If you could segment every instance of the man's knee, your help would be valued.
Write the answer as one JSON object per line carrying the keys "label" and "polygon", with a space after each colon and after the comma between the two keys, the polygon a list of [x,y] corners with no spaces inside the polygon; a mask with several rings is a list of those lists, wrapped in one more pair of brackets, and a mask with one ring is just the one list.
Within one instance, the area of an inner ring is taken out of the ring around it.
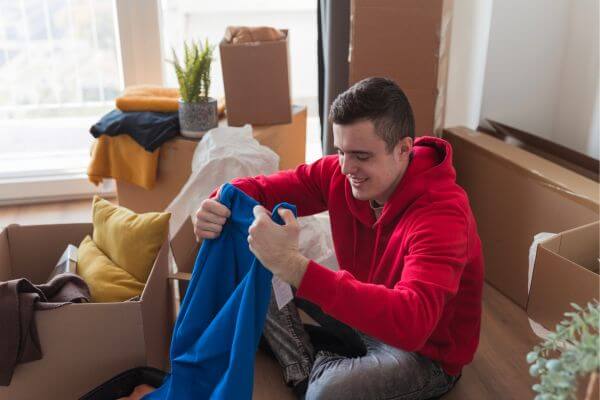
{"label": "man's knee", "polygon": [[310,375],[305,400],[311,400],[318,399],[322,400],[333,399],[347,399],[356,398],[356,392],[362,390],[361,385],[364,385],[364,380],[360,383],[359,371],[352,365],[352,359],[345,358],[341,356],[333,356],[327,357],[317,358],[314,364]]}

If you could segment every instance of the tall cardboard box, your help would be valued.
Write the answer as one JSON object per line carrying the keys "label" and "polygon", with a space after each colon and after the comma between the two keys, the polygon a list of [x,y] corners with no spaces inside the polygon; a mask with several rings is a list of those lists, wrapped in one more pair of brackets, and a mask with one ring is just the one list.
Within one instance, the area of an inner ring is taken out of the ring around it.
{"label": "tall cardboard box", "polygon": [[599,232],[600,226],[598,221],[590,224],[560,233],[553,237],[542,242],[538,246],[527,307],[527,313],[534,320],[552,331],[558,323],[565,318],[564,313],[568,311],[574,311],[570,304],[575,303],[583,307],[588,303],[599,299],[600,279],[598,272],[600,258],[600,237]]}
{"label": "tall cardboard box", "polygon": [[[154,211],[163,211],[177,195],[188,179],[191,173],[191,160],[200,140],[178,136],[162,145],[160,149],[156,184],[151,191],[124,181],[116,181],[119,204],[138,213]],[[293,168],[305,161],[307,114],[306,107],[294,106],[292,122],[287,124],[253,126],[253,135],[258,142],[270,148],[280,156],[280,169],[286,169]],[[220,124],[227,124],[223,119]]]}
{"label": "tall cardboard box", "polygon": [[559,165],[483,133],[464,128],[452,128],[444,131],[444,137],[453,146],[453,160],[458,182],[467,192],[476,219],[484,253],[486,281],[524,309],[528,298],[528,254],[534,235],[541,232],[561,232],[599,220],[599,184]]}
{"label": "tall cardboard box", "polygon": [[349,62],[349,85],[368,77],[377,76],[393,79],[407,95],[414,112],[417,136],[440,134],[444,121],[453,1],[449,0],[402,0],[351,0],[351,11]]}
{"label": "tall cardboard box", "polygon": [[292,120],[289,60],[289,38],[287,30],[283,30],[286,40],[235,44],[229,43],[224,40],[219,45],[227,111],[228,125],[233,126],[241,126],[247,123],[251,124],[263,125],[288,123]]}
{"label": "tall cardboard box", "polygon": [[[97,303],[69,304],[56,309],[35,312],[35,318],[43,356],[41,360],[16,365],[10,386],[0,386],[0,399],[22,400],[35,399],[76,399],[121,372],[134,367],[147,365],[167,370],[170,339],[169,291],[167,286],[168,266],[168,246],[166,242],[160,250],[140,300],[115,303]],[[45,282],[60,256],[68,244],[79,244],[84,237],[92,233],[92,223],[77,224],[38,225],[30,226],[10,225],[0,232],[0,280],[5,281],[24,277],[36,284]]]}

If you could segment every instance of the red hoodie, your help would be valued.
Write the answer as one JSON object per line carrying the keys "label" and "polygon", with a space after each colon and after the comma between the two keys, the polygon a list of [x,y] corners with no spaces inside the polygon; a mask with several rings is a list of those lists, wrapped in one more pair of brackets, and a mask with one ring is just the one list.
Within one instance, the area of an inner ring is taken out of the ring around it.
{"label": "red hoodie", "polygon": [[376,220],[369,202],[354,198],[348,180],[341,172],[337,156],[327,156],[311,164],[302,164],[294,170],[283,171],[269,176],[236,179],[232,183],[270,210],[279,202],[286,201],[296,205],[299,217],[329,210],[334,246],[341,271],[332,271],[311,260],[296,295],[318,304],[328,314],[366,334],[405,351],[416,352],[439,362],[449,375],[459,375],[463,366],[471,362],[479,342],[483,277],[483,260],[480,240],[466,194],[455,182],[455,171],[452,165],[452,148],[445,140],[431,137],[422,137],[415,140],[413,158],[397,188],[387,201],[380,217]]}

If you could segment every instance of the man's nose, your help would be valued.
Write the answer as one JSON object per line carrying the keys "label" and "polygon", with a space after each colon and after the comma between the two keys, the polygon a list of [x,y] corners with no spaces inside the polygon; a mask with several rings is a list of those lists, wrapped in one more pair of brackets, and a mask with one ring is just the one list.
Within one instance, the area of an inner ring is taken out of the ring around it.
{"label": "man's nose", "polygon": [[352,161],[346,157],[340,157],[340,161],[341,171],[344,175],[347,175],[355,172],[356,171],[356,167]]}

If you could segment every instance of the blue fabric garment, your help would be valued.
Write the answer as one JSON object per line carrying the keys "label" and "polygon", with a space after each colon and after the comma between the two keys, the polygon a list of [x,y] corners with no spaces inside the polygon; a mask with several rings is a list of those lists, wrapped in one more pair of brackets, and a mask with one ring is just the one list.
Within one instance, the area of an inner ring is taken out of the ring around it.
{"label": "blue fabric garment", "polygon": [[158,148],[166,141],[178,135],[180,129],[178,116],[177,112],[166,113],[156,112],[125,112],[115,109],[105,115],[95,124],[90,128],[90,132],[96,139],[101,135],[114,136],[124,134],[128,134],[141,146],[147,151],[152,152]]}
{"label": "blue fabric garment", "polygon": [[[255,354],[262,332],[270,299],[272,274],[251,254],[247,241],[248,230],[254,219],[253,209],[257,202],[230,184],[226,184],[221,190],[220,201],[232,211],[218,239],[204,241],[197,257],[191,280],[174,329],[171,346],[171,373],[160,388],[146,396],[143,400],[166,399],[180,400],[193,399],[252,399]],[[296,208],[284,202],[274,208],[273,219],[278,223],[283,223],[276,210],[280,207],[290,208],[296,214]]]}

